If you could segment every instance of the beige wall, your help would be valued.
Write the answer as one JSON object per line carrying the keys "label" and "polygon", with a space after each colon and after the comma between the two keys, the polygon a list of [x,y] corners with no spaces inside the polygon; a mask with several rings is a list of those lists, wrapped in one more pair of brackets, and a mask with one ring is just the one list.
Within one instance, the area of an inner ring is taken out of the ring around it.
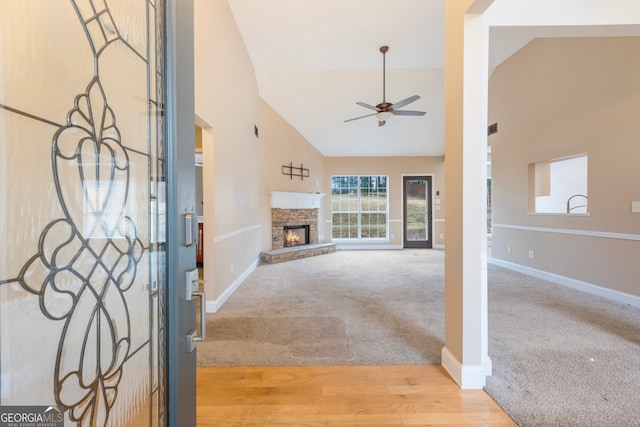
{"label": "beige wall", "polygon": [[[331,242],[331,207],[330,203],[331,185],[331,176],[362,174],[388,175],[390,180],[390,234],[395,236],[388,245],[402,246],[402,175],[432,175],[433,199],[436,199],[435,190],[440,191],[440,211],[434,211],[433,234],[435,245],[443,245],[444,221],[444,163],[442,157],[401,157],[389,158],[367,157],[355,158],[325,157],[264,101],[260,100],[260,123],[259,127],[261,178],[261,198],[262,250],[271,250],[271,216],[269,192],[274,191],[299,192],[308,192],[325,194],[319,214],[319,233],[320,241]],[[309,170],[309,179],[291,178],[282,174],[282,166],[291,164],[296,166],[302,165]],[[367,243],[357,243],[364,247]],[[375,246],[381,246],[378,241]]]}
{"label": "beige wall", "polygon": [[253,130],[258,121],[258,90],[253,67],[226,0],[195,2],[195,111],[203,127],[203,145],[212,145],[203,148],[205,169],[203,186],[205,233],[205,277],[208,300],[217,300],[226,291],[241,281],[244,274],[250,270],[257,260],[260,244],[260,208],[259,141],[254,135]]}
{"label": "beige wall", "polygon": [[[260,221],[262,225],[261,236],[261,250],[271,250],[272,241],[271,234],[271,213],[269,191],[330,194],[330,187],[326,186],[324,166],[324,156],[314,147],[295,129],[276,112],[262,98],[259,104],[260,114],[259,127],[260,183]],[[282,165],[291,165],[295,167],[303,167],[308,170],[309,177],[303,179],[282,175]],[[319,226],[324,223],[324,209],[319,211]]]}
{"label": "beige wall", "polygon": [[[271,249],[271,217],[269,191],[326,193],[319,213],[320,241],[331,241],[330,208],[331,174],[387,174],[390,178],[391,220],[402,219],[401,175],[433,175],[433,188],[440,191],[441,211],[434,211],[434,245],[442,245],[444,229],[444,167],[442,157],[356,158],[326,158],[264,101],[259,97],[254,70],[227,4],[223,1],[195,3],[195,70],[196,114],[201,127],[204,163],[205,277],[210,309],[215,310],[254,267],[261,251]],[[309,169],[309,178],[302,179],[283,175],[281,166],[291,164]],[[402,222],[391,222],[391,234],[396,235],[391,244],[402,245]],[[258,127],[258,138],[254,134],[254,125]]]}
{"label": "beige wall", "polygon": [[[388,244],[402,247],[402,175],[432,175],[433,203],[436,197],[440,199],[441,211],[433,211],[433,233],[434,245],[444,245],[444,204],[445,200],[444,183],[444,161],[442,157],[328,157],[325,161],[325,185],[329,192],[323,203],[323,208],[327,213],[326,218],[330,221],[330,199],[331,177],[335,175],[387,175],[389,179],[389,217],[390,225],[389,236],[395,235]],[[331,223],[325,221],[324,229],[321,233],[330,239],[331,233]],[[441,192],[439,196],[435,196],[437,191]],[[374,243],[379,247],[379,242]],[[367,242],[361,245],[366,246]]]}
{"label": "beige wall", "polygon": [[[640,214],[631,213],[631,201],[640,199],[640,146],[638,142],[640,101],[640,38],[614,38],[537,39],[497,68],[490,79],[489,92],[489,123],[498,122],[498,133],[488,139],[492,147],[493,237],[492,255],[495,259],[543,271],[637,296],[640,292],[637,284],[640,271],[637,255],[640,251]],[[528,164],[572,155],[588,153],[588,177],[589,216],[549,215],[528,215]],[[534,260],[528,257],[528,250],[534,250]]]}

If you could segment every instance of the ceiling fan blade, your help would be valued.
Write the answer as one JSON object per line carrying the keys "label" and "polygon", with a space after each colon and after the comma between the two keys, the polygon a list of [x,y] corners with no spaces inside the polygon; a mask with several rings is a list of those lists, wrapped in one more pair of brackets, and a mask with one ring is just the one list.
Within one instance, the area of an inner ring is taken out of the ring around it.
{"label": "ceiling fan blade", "polygon": [[392,113],[393,115],[410,116],[422,116],[426,114],[427,113],[422,111],[404,110],[393,110]]}
{"label": "ceiling fan blade", "polygon": [[393,108],[396,109],[396,108],[400,108],[413,102],[421,98],[419,97],[421,96],[415,95],[410,97],[393,104]]}
{"label": "ceiling fan blade", "polygon": [[366,103],[362,102],[356,102],[356,104],[364,107],[375,111],[379,111],[380,110],[376,107]]}
{"label": "ceiling fan blade", "polygon": [[379,113],[371,113],[373,114],[369,114],[362,116],[357,117],[349,119],[348,119],[344,121],[345,123],[348,122],[356,120],[367,117],[373,116]]}

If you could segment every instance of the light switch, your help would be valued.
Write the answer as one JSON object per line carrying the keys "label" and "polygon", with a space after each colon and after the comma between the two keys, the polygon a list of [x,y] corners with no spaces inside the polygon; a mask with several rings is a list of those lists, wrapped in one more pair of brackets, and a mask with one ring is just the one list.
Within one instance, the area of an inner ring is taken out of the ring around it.
{"label": "light switch", "polygon": [[632,210],[631,208],[632,213],[640,213],[640,201],[632,201]]}

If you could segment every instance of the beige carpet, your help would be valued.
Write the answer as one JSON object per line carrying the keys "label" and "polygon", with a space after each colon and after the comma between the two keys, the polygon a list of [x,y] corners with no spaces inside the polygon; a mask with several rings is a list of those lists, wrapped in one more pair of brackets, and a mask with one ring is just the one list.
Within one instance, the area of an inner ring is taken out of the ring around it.
{"label": "beige carpet", "polygon": [[[436,250],[403,250],[399,251],[346,251],[280,264],[259,266],[217,314],[207,314],[208,340],[198,345],[198,364],[203,365],[332,365],[439,363],[443,344],[443,276],[444,252]],[[615,302],[489,265],[489,352],[495,371],[487,380],[486,390],[520,426],[632,427],[640,424],[640,309]]]}
{"label": "beige carpet", "polygon": [[207,315],[207,341],[198,345],[198,364],[203,365],[316,365],[440,363],[440,354],[443,344],[443,252],[434,250],[345,251],[278,264],[261,264],[224,305],[218,313]]}
{"label": "beige carpet", "polygon": [[493,375],[487,378],[486,390],[520,426],[631,427],[640,426],[640,309],[500,268],[489,266],[489,354],[494,365]]}

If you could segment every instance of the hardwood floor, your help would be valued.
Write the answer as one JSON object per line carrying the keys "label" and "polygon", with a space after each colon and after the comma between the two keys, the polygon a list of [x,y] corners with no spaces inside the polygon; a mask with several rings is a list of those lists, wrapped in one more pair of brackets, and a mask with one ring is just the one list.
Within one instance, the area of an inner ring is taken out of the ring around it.
{"label": "hardwood floor", "polygon": [[379,366],[249,367],[201,367],[197,369],[197,426],[295,426],[299,427],[314,426],[517,426],[483,390],[461,390],[439,365]]}

